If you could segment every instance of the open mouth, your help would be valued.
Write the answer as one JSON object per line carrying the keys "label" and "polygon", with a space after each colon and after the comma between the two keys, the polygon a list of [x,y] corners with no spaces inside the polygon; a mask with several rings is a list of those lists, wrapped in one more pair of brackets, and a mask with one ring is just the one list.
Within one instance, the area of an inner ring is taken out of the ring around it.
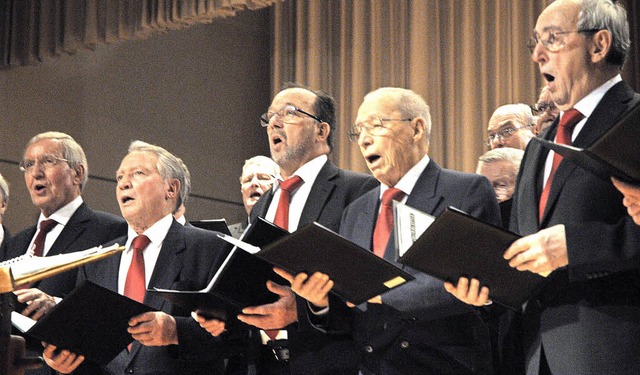
{"label": "open mouth", "polygon": [[37,192],[44,190],[46,187],[47,186],[40,184],[36,184],[38,185],[34,185],[36,186],[34,187]]}
{"label": "open mouth", "polygon": [[125,204],[130,201],[135,200],[131,197],[125,196],[126,197],[122,197],[121,200],[122,204]]}
{"label": "open mouth", "polygon": [[260,198],[262,194],[258,192],[255,192],[251,194],[250,197],[251,198]]}
{"label": "open mouth", "polygon": [[553,82],[555,79],[555,77],[549,74],[545,73],[543,75],[544,79],[548,82]]}
{"label": "open mouth", "polygon": [[276,145],[283,142],[283,140],[281,136],[279,135],[274,135],[271,140],[273,145]]}
{"label": "open mouth", "polygon": [[369,155],[371,156],[367,156],[366,159],[368,163],[373,163],[379,159],[380,157],[380,155]]}

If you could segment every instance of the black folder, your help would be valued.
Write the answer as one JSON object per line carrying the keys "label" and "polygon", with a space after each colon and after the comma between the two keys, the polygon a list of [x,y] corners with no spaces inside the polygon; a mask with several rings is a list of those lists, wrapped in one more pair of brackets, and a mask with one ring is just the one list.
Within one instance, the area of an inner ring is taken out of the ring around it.
{"label": "black folder", "polygon": [[533,138],[544,146],[560,154],[569,160],[609,182],[611,176],[630,183],[640,183],[640,104],[622,118],[623,119],[610,129],[606,133],[590,146],[586,148],[580,148],[559,144],[543,139]]}
{"label": "black folder", "polygon": [[215,231],[229,235],[231,235],[230,231],[228,227],[225,219],[210,219],[206,220],[189,221],[190,224],[194,226],[199,228],[208,230]]}
{"label": "black folder", "polygon": [[128,322],[131,318],[154,309],[89,281],[86,281],[75,289],[47,314],[37,321],[26,333],[42,341],[55,345],[61,349],[67,349],[71,352],[84,355],[88,360],[104,365],[114,358],[133,341],[131,334],[127,332]]}
{"label": "black folder", "polygon": [[334,282],[333,292],[344,300],[356,304],[360,304],[397,286],[414,279],[414,277],[393,264],[377,256],[372,252],[361,247],[315,222],[309,224],[287,236],[263,248],[257,255],[293,274],[304,272],[310,275],[315,272],[321,272],[327,274]]}
{"label": "black folder", "polygon": [[[287,285],[286,281],[274,272],[272,264],[255,255],[236,247],[231,252],[210,283],[205,289],[198,291],[184,291],[157,289],[148,289],[147,293],[156,294],[173,303],[191,311],[195,311],[208,318],[214,318],[226,321],[233,318],[244,308],[250,306],[257,306],[272,303],[278,299],[277,295],[269,291],[266,287],[267,280],[271,280],[279,284]],[[287,231],[272,224],[261,218],[257,219],[249,225],[241,237],[243,241],[255,246],[263,246],[289,234]]]}
{"label": "black folder", "polygon": [[399,260],[399,262],[442,280],[457,283],[459,277],[465,276],[479,279],[481,284],[489,287],[491,300],[518,310],[544,282],[545,278],[527,271],[520,271],[509,266],[508,261],[503,258],[504,251],[521,236],[484,222],[452,207],[448,207],[427,229],[414,243]]}

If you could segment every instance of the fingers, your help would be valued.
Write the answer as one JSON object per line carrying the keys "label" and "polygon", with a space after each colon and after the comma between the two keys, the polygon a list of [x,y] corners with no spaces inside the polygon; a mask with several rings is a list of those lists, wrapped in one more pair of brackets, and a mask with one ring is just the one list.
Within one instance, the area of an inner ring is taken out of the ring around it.
{"label": "fingers", "polygon": [[30,288],[32,289],[18,290],[14,292],[16,294],[18,302],[27,304],[27,307],[20,313],[23,315],[28,316],[35,320],[39,319],[52,309],[55,305],[55,299],[47,294],[39,290],[40,289]]}
{"label": "fingers", "polygon": [[61,373],[66,374],[73,372],[84,360],[84,356],[69,352],[68,350],[61,350],[60,352],[56,352],[57,347],[44,343],[45,348],[43,351],[43,357],[48,366]]}
{"label": "fingers", "polygon": [[275,273],[282,277],[290,283],[292,283],[293,279],[294,279],[293,275],[289,273],[284,270],[277,267],[273,267],[275,268],[273,269]]}
{"label": "fingers", "polygon": [[225,330],[225,322],[215,319],[206,319],[195,312],[192,312],[191,315],[200,325],[204,329],[215,337],[221,335]]}
{"label": "fingers", "polygon": [[267,289],[272,292],[280,296],[285,296],[290,295],[291,291],[290,287],[281,285],[276,283],[269,280],[267,282]]}
{"label": "fingers", "polygon": [[461,277],[455,287],[450,281],[444,284],[446,290],[460,300],[468,304],[476,306],[483,306],[490,302],[489,295],[489,288],[485,286],[480,287],[480,281],[474,278],[470,282],[468,278]]}

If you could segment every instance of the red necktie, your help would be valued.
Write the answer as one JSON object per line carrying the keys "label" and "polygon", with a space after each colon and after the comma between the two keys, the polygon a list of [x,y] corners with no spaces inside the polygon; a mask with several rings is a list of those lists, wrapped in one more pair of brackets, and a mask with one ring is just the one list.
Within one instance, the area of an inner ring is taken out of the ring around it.
{"label": "red necktie", "polygon": [[133,254],[130,266],[126,278],[124,290],[124,295],[139,302],[143,302],[146,290],[145,275],[145,266],[144,262],[143,251],[150,243],[150,239],[144,235],[140,235],[135,237],[132,243],[133,249]]}
{"label": "red necktie", "polygon": [[[571,136],[574,126],[585,116],[577,110],[572,108],[564,113],[561,119],[560,119],[558,131],[556,137],[556,143],[560,144],[571,145]],[[563,158],[560,154],[555,153],[553,159],[551,171],[541,194],[539,204],[539,220],[541,223],[543,217],[554,175],[559,165]]]}
{"label": "red necktie", "polygon": [[[124,290],[124,295],[141,303],[143,302],[146,290],[145,273],[145,267],[143,253],[144,249],[149,245],[150,239],[144,235],[139,235],[133,239],[132,245],[133,249],[133,254],[130,266],[126,278]],[[128,344],[127,348],[130,353],[132,344]]]}
{"label": "red necktie", "polygon": [[[289,207],[292,193],[296,191],[300,185],[304,182],[300,176],[294,176],[285,180],[280,183],[281,192],[274,220],[274,224],[288,231],[289,215]],[[276,329],[263,330],[271,340],[275,340],[279,330]]]}
{"label": "red necktie", "polygon": [[389,188],[382,195],[380,212],[377,220],[373,235],[373,252],[380,257],[384,257],[384,255],[393,225],[393,213],[392,200],[401,200],[404,194],[400,189],[394,188]]}
{"label": "red necktie", "polygon": [[40,226],[40,230],[37,235],[34,241],[34,255],[39,257],[43,256],[44,244],[47,233],[51,231],[58,223],[52,219],[41,221]]}
{"label": "red necktie", "polygon": [[294,176],[280,183],[281,193],[277,208],[276,214],[274,220],[274,224],[288,231],[289,215],[289,207],[291,198],[291,194],[295,192],[300,185],[304,182],[300,176]]}

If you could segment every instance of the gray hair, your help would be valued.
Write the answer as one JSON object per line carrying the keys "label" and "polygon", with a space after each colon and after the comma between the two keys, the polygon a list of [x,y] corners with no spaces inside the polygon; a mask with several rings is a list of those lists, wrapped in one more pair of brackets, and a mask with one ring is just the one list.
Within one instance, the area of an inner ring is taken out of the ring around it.
{"label": "gray hair", "polygon": [[[260,165],[264,167],[266,173],[275,177],[280,176],[280,168],[276,162],[272,159],[266,156],[258,155],[246,160],[243,166],[242,170],[242,174],[244,174],[246,168],[252,165]],[[242,176],[239,178],[242,179]]]}
{"label": "gray hair", "polygon": [[392,100],[396,107],[401,113],[404,118],[412,118],[421,117],[425,119],[426,128],[425,131],[426,139],[429,140],[431,135],[431,127],[432,123],[430,113],[430,108],[422,96],[411,90],[402,88],[390,87],[384,87],[375,90],[365,95],[364,100],[366,100],[378,96],[387,98]]}
{"label": "gray hair", "polygon": [[62,147],[63,158],[67,160],[68,165],[73,169],[77,166],[82,166],[84,170],[84,175],[81,184],[81,192],[85,188],[88,181],[89,169],[86,156],[81,146],[69,135],[61,132],[50,131],[48,132],[40,133],[32,138],[28,143],[23,154],[23,161],[25,156],[27,147],[37,142],[46,139],[56,140]]}
{"label": "gray hair", "polygon": [[187,189],[190,189],[190,175],[186,166],[181,159],[175,156],[162,147],[150,144],[142,141],[136,140],[131,143],[128,149],[128,153],[136,152],[146,152],[155,154],[158,160],[156,166],[157,169],[160,175],[164,180],[173,179],[177,179],[180,184],[180,189],[174,210],[174,212],[180,207],[188,195]]}
{"label": "gray hair", "polygon": [[479,157],[478,162],[478,170],[482,163],[488,164],[496,162],[503,161],[509,162],[513,164],[517,167],[519,167],[524,154],[524,150],[513,148],[505,147],[503,148],[497,148],[489,151]]}
{"label": "gray hair", "polygon": [[591,29],[608,30],[612,36],[612,45],[611,50],[606,57],[607,62],[614,65],[623,66],[631,43],[630,40],[629,25],[627,17],[627,13],[623,6],[618,2],[614,2],[610,0],[582,0],[577,27],[578,30],[587,30]]}
{"label": "gray hair", "polygon": [[498,107],[494,112],[491,117],[489,121],[490,126],[495,121],[503,122],[505,117],[512,117],[520,126],[524,126],[533,125],[535,122],[532,112],[531,107],[527,105],[522,103],[516,104],[509,104]]}
{"label": "gray hair", "polygon": [[10,193],[9,190],[9,186],[7,182],[4,177],[0,174],[0,192],[1,198],[0,202],[8,202]]}

